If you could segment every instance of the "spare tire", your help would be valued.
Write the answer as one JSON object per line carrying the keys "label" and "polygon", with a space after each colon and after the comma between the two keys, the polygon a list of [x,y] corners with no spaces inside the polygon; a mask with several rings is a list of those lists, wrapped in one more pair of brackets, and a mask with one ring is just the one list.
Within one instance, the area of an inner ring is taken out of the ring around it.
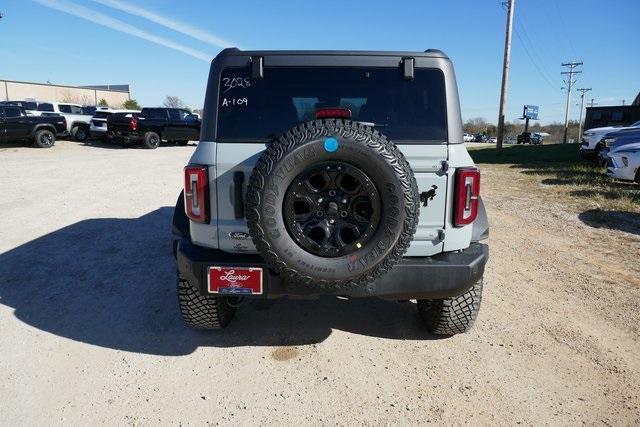
{"label": "spare tire", "polygon": [[271,267],[289,284],[309,286],[322,289],[341,289],[357,287],[373,281],[398,263],[409,246],[416,228],[419,212],[419,196],[413,172],[401,152],[383,135],[370,126],[350,121],[326,119],[308,122],[292,128],[267,147],[254,168],[247,193],[247,218],[250,233],[257,249]]}

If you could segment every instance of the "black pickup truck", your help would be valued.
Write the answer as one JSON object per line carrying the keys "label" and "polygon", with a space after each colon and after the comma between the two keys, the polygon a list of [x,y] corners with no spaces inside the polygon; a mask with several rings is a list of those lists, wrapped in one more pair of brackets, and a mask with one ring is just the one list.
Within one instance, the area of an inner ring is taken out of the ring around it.
{"label": "black pickup truck", "polygon": [[527,132],[523,132],[517,136],[517,144],[532,144],[536,145],[538,144],[542,144],[543,139],[539,134],[535,133]]}
{"label": "black pickup truck", "polygon": [[67,134],[66,125],[66,119],[62,116],[28,116],[23,107],[5,105],[0,107],[0,141],[4,142],[17,141],[32,141],[34,146],[41,148],[49,148],[53,146],[57,136],[63,136]]}
{"label": "black pickup truck", "polygon": [[114,113],[107,120],[107,134],[108,138],[119,141],[125,145],[141,142],[145,148],[156,149],[162,141],[174,142],[180,145],[186,145],[189,140],[199,140],[201,122],[197,115],[192,114],[188,110],[175,108],[143,108],[140,113]]}

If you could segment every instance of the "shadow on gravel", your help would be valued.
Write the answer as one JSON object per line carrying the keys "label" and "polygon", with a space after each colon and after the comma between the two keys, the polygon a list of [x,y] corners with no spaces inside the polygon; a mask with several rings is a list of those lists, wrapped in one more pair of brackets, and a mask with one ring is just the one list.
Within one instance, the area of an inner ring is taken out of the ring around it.
{"label": "shadow on gravel", "polygon": [[59,336],[102,347],[133,352],[162,355],[183,355],[191,353],[199,346],[215,347],[301,345],[317,343],[327,339],[333,328],[359,334],[394,339],[430,339],[430,335],[423,331],[414,305],[371,299],[345,301],[332,298],[313,300],[255,300],[241,306],[230,326],[222,332],[202,332],[190,330],[182,323],[178,308],[175,286],[175,263],[171,249],[170,226],[173,208],[164,207],[139,218],[127,219],[109,218],[85,220],[33,240],[0,255],[0,303],[12,308],[16,317],[31,326]]}
{"label": "shadow on gravel", "polygon": [[597,209],[593,209],[581,213],[578,216],[581,221],[587,225],[596,228],[602,228],[623,231],[631,234],[640,235],[640,214],[631,212],[619,211],[610,211]]}
{"label": "shadow on gravel", "polygon": [[[92,148],[113,149],[145,149],[142,144],[138,143],[124,146],[117,142],[108,142],[104,140],[96,139],[91,139],[79,144],[83,144],[88,147]],[[178,145],[174,143],[166,142],[162,142],[159,148],[172,147],[178,147]],[[198,144],[195,142],[191,142],[186,145],[186,147],[194,147]]]}

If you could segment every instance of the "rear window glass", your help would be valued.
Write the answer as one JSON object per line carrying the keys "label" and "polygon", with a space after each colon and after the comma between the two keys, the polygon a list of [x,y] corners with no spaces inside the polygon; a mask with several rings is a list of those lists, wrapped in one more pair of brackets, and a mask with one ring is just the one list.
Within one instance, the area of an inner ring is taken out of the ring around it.
{"label": "rear window glass", "polygon": [[51,112],[55,111],[54,110],[53,105],[49,103],[43,103],[38,105],[38,111]]}
{"label": "rear window glass", "polygon": [[19,108],[15,107],[11,107],[7,106],[8,107],[4,107],[4,111],[5,115],[6,118],[19,117],[21,116],[21,112]]}
{"label": "rear window glass", "polygon": [[165,119],[167,118],[167,114],[166,110],[162,109],[143,109],[142,113],[145,117],[149,118],[160,119]]}
{"label": "rear window glass", "polygon": [[94,114],[93,118],[99,119],[103,119],[108,117],[111,113],[109,112],[105,112],[99,111]]}
{"label": "rear window glass", "polygon": [[400,68],[314,67],[266,67],[262,80],[251,80],[249,68],[226,68],[222,74],[218,104],[217,139],[272,139],[299,123],[314,120],[317,108],[343,107],[351,110],[351,120],[372,123],[389,138],[396,140],[425,140],[442,141],[447,139],[447,132],[444,78],[441,70],[429,69],[416,69],[414,80],[403,80]]}

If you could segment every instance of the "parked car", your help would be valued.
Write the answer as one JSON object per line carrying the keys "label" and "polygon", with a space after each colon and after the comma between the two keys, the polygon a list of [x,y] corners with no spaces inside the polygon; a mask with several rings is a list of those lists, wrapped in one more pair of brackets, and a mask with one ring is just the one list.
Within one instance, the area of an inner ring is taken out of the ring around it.
{"label": "parked car", "polygon": [[487,142],[490,143],[495,143],[493,144],[497,143],[497,137],[493,136],[494,137],[488,137]]}
{"label": "parked car", "polygon": [[105,139],[107,138],[107,118],[112,114],[117,113],[132,114],[136,113],[140,113],[140,110],[131,110],[111,109],[107,109],[101,108],[96,111],[91,120],[90,129],[90,135],[92,138]]}
{"label": "parked car", "polygon": [[488,137],[484,134],[475,134],[474,137],[473,142],[480,142],[484,143],[487,142]]}
{"label": "parked car", "polygon": [[519,134],[517,138],[517,144],[542,144],[543,138],[539,134],[535,133],[527,132],[522,132],[524,133]]}
{"label": "parked car", "polygon": [[147,148],[153,149],[158,147],[162,140],[176,143],[180,145],[186,145],[189,140],[195,140],[199,139],[201,121],[187,110],[175,108],[143,108],[140,113],[119,113],[111,114],[107,119],[108,137],[115,139],[126,145],[140,142]]}
{"label": "parked car", "polygon": [[67,125],[67,130],[73,139],[80,142],[85,140],[89,135],[91,116],[83,113],[82,106],[78,104],[51,102],[45,102],[38,105],[38,111],[40,111],[42,116],[51,115],[60,115],[65,117]]}
{"label": "parked car", "polygon": [[628,181],[634,181],[640,185],[640,142],[634,142],[618,147],[608,153],[606,163],[607,171],[607,175],[613,178]]}
{"label": "parked car", "polygon": [[38,106],[38,102],[34,101],[0,101],[0,105],[17,106],[23,108],[26,114],[32,116],[37,116],[41,114],[37,110]]}
{"label": "parked car", "polygon": [[[248,298],[312,298],[324,295],[355,297],[379,297],[392,300],[416,299],[418,312],[427,330],[440,336],[466,332],[472,325],[480,307],[483,274],[489,247],[479,242],[488,236],[488,224],[480,195],[480,174],[464,147],[458,96],[452,62],[439,50],[410,53],[380,52],[244,51],[226,48],[212,61],[200,142],[184,172],[185,186],[176,203],[173,223],[179,305],[185,323],[199,329],[221,329],[229,323],[239,303]],[[424,168],[424,158],[441,167]],[[352,98],[363,100],[360,108],[353,108]],[[431,141],[447,141],[434,149]],[[390,115],[403,119],[389,121]]]}
{"label": "parked car", "polygon": [[621,130],[607,134],[601,139],[600,144],[601,148],[598,154],[598,160],[600,164],[604,166],[607,161],[607,156],[609,153],[629,144],[640,142],[640,127],[635,128],[625,128]]}
{"label": "parked car", "polygon": [[466,133],[464,133],[463,137],[463,141],[466,142],[472,142],[474,140],[474,136],[470,134]]}
{"label": "parked car", "polygon": [[605,127],[588,129],[583,133],[580,151],[583,157],[588,158],[598,157],[600,151],[602,147],[601,141],[606,134],[622,130],[634,129],[640,127],[640,121],[639,121],[625,127]]}
{"label": "parked car", "polygon": [[24,108],[11,105],[2,105],[0,108],[0,141],[6,142],[15,141],[31,141],[34,146],[41,148],[50,148],[55,144],[56,136],[61,136],[66,134],[66,121],[64,117],[60,116],[29,116]]}

